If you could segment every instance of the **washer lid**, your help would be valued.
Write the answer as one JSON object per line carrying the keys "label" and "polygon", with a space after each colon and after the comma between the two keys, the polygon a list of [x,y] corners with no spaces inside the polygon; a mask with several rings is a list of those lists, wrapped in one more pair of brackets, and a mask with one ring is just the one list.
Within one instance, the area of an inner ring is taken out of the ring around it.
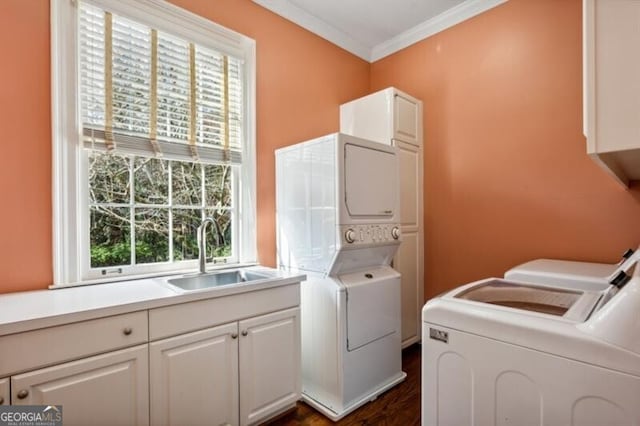
{"label": "washer lid", "polygon": [[600,291],[606,289],[608,286],[607,278],[616,270],[617,265],[585,262],[570,261],[547,259],[538,259],[521,264],[505,272],[504,278],[509,280],[532,283],[542,285],[550,285],[554,287],[568,287],[576,289]]}

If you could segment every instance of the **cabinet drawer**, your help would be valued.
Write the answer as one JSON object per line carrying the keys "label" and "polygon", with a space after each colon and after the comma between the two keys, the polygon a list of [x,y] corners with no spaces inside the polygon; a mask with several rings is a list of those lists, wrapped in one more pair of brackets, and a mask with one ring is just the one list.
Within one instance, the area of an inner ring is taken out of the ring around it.
{"label": "cabinet drawer", "polygon": [[283,309],[299,306],[300,302],[300,290],[299,283],[289,285],[210,299],[153,309],[149,311],[149,336],[151,341],[163,338],[173,336],[230,322]]}
{"label": "cabinet drawer", "polygon": [[103,318],[9,335],[0,337],[0,376],[7,375],[103,352],[147,342],[148,338],[148,318],[146,310],[133,313]]}

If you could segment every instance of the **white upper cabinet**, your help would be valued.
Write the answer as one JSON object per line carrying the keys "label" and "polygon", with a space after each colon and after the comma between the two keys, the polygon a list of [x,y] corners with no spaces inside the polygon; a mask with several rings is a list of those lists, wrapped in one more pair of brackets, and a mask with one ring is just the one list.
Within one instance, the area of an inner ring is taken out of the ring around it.
{"label": "white upper cabinet", "polygon": [[340,132],[388,145],[395,139],[420,146],[422,143],[422,102],[394,88],[388,88],[341,105],[340,110]]}
{"label": "white upper cabinet", "polygon": [[640,0],[584,0],[584,131],[587,138],[587,153],[622,184],[628,185],[630,180],[640,180]]}

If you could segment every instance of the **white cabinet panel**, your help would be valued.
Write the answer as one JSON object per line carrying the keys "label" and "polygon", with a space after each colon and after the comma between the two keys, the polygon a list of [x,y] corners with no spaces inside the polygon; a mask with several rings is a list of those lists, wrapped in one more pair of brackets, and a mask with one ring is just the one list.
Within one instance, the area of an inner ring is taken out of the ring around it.
{"label": "white cabinet panel", "polygon": [[418,274],[422,267],[419,265],[421,249],[418,234],[405,232],[402,236],[402,242],[394,259],[394,267],[401,275],[401,307],[402,329],[401,339],[402,337],[403,347],[420,339],[420,327],[421,321],[420,314],[420,310],[423,304],[421,292],[416,289],[415,283],[419,281]]}
{"label": "white cabinet panel", "polygon": [[12,405],[63,405],[63,418],[65,426],[94,424],[117,425],[149,425],[148,374],[148,345],[140,346],[62,364],[11,377]]}
{"label": "white cabinet panel", "polygon": [[234,323],[150,343],[151,425],[205,425],[238,424],[239,403],[238,384],[238,334],[237,323]]}
{"label": "white cabinet panel", "polygon": [[415,188],[422,188],[421,179],[421,151],[419,147],[400,141],[393,141],[398,150],[400,173],[401,208],[400,212],[401,218],[401,225],[404,227],[413,227],[418,228],[421,220],[422,202],[422,193]]}
{"label": "white cabinet panel", "polygon": [[394,99],[394,138],[398,139],[417,145],[421,145],[420,124],[420,117],[418,116],[420,109],[416,100],[410,97],[399,94],[395,94]]}
{"label": "white cabinet panel", "polygon": [[619,181],[626,185],[631,180],[640,180],[640,56],[637,49],[640,44],[640,2],[636,0],[583,0],[585,53],[584,58],[585,81],[584,90],[585,115],[584,119],[587,142],[587,151],[593,158]]}
{"label": "white cabinet panel", "polygon": [[300,395],[301,389],[300,364],[300,328],[299,309],[295,308],[246,320],[239,322],[240,335],[240,424],[245,425],[254,424],[290,406],[293,407]]}
{"label": "white cabinet panel", "polygon": [[5,379],[0,379],[0,405],[9,405],[10,401],[10,395],[9,390],[10,388],[9,383],[9,379],[7,378],[3,378]]}

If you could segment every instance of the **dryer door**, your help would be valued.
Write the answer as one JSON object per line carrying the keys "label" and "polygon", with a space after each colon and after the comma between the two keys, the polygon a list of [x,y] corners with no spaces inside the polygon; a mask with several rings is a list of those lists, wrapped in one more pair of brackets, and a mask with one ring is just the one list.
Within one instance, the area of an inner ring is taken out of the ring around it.
{"label": "dryer door", "polygon": [[399,188],[398,183],[397,159],[395,153],[347,143],[344,147],[344,170],[346,207],[350,216],[387,217],[393,216],[397,207],[398,193]]}
{"label": "dryer door", "polygon": [[339,278],[346,288],[347,296],[347,350],[352,351],[395,332],[399,332],[400,316],[400,281],[399,274],[391,268],[385,267],[360,272],[341,275]]}

